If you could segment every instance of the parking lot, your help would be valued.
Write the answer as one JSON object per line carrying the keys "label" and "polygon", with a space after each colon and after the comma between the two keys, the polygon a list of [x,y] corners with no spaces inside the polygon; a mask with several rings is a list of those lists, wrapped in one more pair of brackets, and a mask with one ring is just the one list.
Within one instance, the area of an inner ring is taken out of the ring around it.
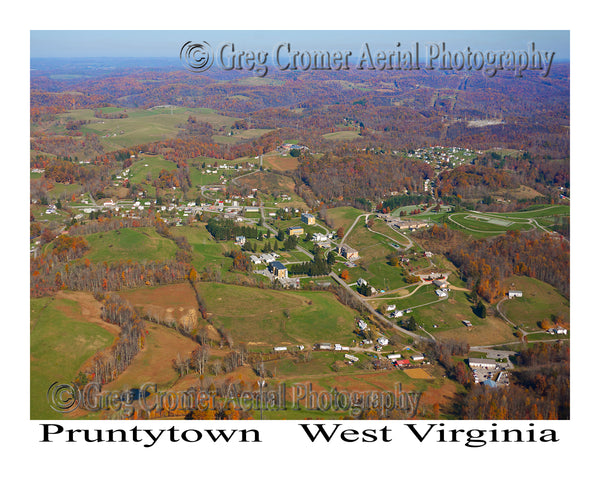
{"label": "parking lot", "polygon": [[508,385],[508,374],[500,365],[495,367],[477,367],[472,369],[475,381],[475,383],[481,383],[488,379],[496,382],[500,386],[504,386]]}

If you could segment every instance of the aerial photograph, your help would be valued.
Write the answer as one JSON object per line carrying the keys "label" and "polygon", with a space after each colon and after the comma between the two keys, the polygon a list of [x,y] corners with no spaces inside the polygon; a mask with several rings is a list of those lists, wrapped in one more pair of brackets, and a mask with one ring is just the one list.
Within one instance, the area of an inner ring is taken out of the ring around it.
{"label": "aerial photograph", "polygon": [[361,30],[205,30],[31,30],[29,67],[29,296],[30,420],[339,420],[570,420],[570,32],[566,30]]}

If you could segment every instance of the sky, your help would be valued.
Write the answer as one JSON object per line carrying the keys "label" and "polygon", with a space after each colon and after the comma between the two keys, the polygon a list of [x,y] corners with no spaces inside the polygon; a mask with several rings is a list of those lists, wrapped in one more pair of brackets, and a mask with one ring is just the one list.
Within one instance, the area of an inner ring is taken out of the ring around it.
{"label": "sky", "polygon": [[195,31],[148,30],[30,30],[30,58],[82,57],[177,57],[183,44],[188,41],[196,42],[207,41],[213,48],[226,42],[233,42],[239,49],[263,49],[269,51],[282,42],[290,42],[293,48],[301,50],[311,49],[344,50],[359,51],[363,43],[368,43],[370,47],[380,49],[393,49],[399,41],[404,49],[417,42],[421,45],[445,42],[447,49],[462,50],[468,48],[480,50],[525,50],[531,42],[535,42],[536,49],[556,52],[555,59],[566,60],[570,59],[570,32],[566,30],[446,30],[393,31],[389,30],[325,30],[287,31],[265,30],[259,31],[245,30],[201,30]]}

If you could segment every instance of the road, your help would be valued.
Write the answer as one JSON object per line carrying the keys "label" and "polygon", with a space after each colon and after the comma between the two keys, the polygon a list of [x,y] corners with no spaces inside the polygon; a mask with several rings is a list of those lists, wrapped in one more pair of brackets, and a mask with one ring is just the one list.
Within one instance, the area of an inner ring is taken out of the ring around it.
{"label": "road", "polygon": [[[427,340],[429,339],[408,330],[402,328],[397,325],[378,312],[361,296],[356,292],[343,280],[334,272],[331,272],[330,275],[335,281],[343,287],[362,303],[370,313],[375,317],[376,317],[385,324],[403,334],[418,340]],[[423,330],[430,338],[436,340],[433,336],[424,330]]]}

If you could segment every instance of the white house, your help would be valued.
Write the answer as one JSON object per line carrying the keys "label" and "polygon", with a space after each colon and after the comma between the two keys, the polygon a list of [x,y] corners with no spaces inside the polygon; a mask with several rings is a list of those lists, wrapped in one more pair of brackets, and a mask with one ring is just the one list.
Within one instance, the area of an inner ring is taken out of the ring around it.
{"label": "white house", "polygon": [[279,347],[274,347],[273,350],[277,352],[283,351],[287,351],[287,347],[283,346]]}
{"label": "white house", "polygon": [[511,299],[517,297],[522,297],[523,295],[522,291],[516,290],[509,290],[508,293],[508,298]]}
{"label": "white house", "polygon": [[437,289],[435,292],[440,298],[447,297],[447,292],[444,291],[440,289]]}
{"label": "white house", "polygon": [[388,305],[387,308],[386,308],[388,312],[390,311],[394,311],[396,309],[396,305],[394,304],[390,305]]}
{"label": "white house", "polygon": [[360,288],[360,286],[365,286],[369,283],[367,281],[362,278],[360,278],[357,280],[357,284]]}
{"label": "white house", "polygon": [[377,339],[377,341],[381,346],[385,346],[388,345],[389,341],[390,340],[382,336]]}
{"label": "white house", "polygon": [[393,312],[390,315],[391,318],[398,318],[403,316],[403,312],[401,310],[397,310]]}
{"label": "white house", "polygon": [[414,354],[416,355],[412,355],[411,358],[414,361],[422,361],[424,360],[424,356],[419,354]]}

